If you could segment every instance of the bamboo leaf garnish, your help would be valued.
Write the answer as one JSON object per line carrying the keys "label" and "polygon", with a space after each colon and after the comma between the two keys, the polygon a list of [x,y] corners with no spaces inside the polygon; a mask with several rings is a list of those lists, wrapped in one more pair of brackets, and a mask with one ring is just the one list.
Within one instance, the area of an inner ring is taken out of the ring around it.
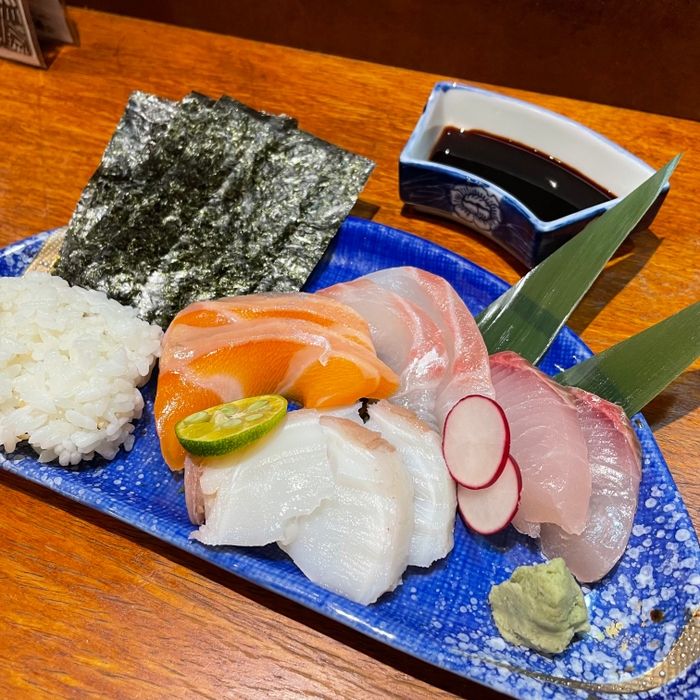
{"label": "bamboo leaf garnish", "polygon": [[515,351],[534,364],[539,361],[559,331],[619,246],[641,219],[660,193],[680,159],[680,154],[601,216],[590,223],[578,234],[533,269],[478,316],[476,320],[490,354],[505,350]]}
{"label": "bamboo leaf garnish", "polygon": [[700,300],[674,315],[582,362],[556,375],[554,379],[561,384],[579,387],[621,406],[630,418],[637,413],[700,356]]}

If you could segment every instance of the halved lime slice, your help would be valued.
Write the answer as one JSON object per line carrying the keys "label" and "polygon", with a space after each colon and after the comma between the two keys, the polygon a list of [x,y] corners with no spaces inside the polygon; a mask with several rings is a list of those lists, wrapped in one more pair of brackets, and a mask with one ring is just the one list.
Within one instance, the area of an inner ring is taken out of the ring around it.
{"label": "halved lime slice", "polygon": [[264,395],[242,399],[209,408],[193,414],[175,424],[175,433],[182,446],[190,453],[196,456],[208,457],[225,455],[258,439],[270,431],[282,421],[287,411],[287,400],[279,395]]}

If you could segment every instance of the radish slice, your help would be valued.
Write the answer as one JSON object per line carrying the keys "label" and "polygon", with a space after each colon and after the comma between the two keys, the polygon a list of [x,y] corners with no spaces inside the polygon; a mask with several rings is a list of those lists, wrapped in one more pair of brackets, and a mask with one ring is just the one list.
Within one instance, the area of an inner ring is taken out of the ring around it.
{"label": "radish slice", "polygon": [[469,489],[482,489],[491,486],[500,476],[508,459],[510,444],[510,432],[506,416],[503,410],[493,399],[480,395],[470,395],[460,400],[450,411],[445,421],[443,436],[443,455],[451,475],[458,484]]}
{"label": "radish slice", "polygon": [[486,535],[493,534],[505,528],[512,520],[518,508],[522,484],[520,469],[514,459],[510,456],[506,461],[505,468],[495,483],[488,488],[476,490],[459,486],[457,490],[457,497],[459,510],[467,526],[479,534]]}

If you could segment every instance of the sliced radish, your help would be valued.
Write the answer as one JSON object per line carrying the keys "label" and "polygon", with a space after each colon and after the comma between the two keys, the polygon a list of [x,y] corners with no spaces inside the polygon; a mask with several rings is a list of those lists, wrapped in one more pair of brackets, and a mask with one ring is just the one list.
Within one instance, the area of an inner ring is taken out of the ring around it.
{"label": "sliced radish", "polygon": [[505,528],[511,521],[517,512],[522,486],[522,480],[519,467],[513,458],[509,457],[506,461],[505,468],[495,483],[488,488],[476,490],[459,486],[457,490],[457,497],[459,510],[465,522],[471,529],[480,534],[487,535],[493,534]]}
{"label": "sliced radish", "polygon": [[470,395],[460,400],[450,411],[445,421],[443,432],[443,455],[453,479],[462,486],[471,489],[486,489],[498,479],[504,468],[508,457],[510,445],[510,432],[506,416],[502,408],[492,399],[479,395]]}

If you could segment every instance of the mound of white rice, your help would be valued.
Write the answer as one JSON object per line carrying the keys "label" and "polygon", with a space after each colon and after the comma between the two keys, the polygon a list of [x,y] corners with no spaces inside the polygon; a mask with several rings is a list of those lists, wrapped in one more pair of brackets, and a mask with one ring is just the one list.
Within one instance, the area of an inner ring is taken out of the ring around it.
{"label": "mound of white rice", "polygon": [[134,441],[132,420],[140,417],[144,403],[138,388],[146,382],[161,350],[162,330],[139,319],[134,309],[107,298],[104,293],[71,286],[60,278],[43,273],[31,273],[22,278],[0,277],[0,446],[12,453],[19,441],[28,440],[43,463],[56,459],[64,466],[91,459],[97,454],[112,460],[121,446],[130,451]]}

